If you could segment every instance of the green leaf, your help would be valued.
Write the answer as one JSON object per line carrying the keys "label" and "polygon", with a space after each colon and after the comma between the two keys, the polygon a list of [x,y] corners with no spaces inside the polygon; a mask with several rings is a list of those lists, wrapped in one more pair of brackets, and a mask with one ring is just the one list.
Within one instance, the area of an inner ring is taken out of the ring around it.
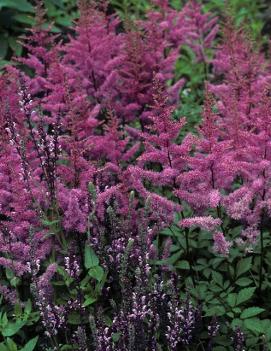
{"label": "green leaf", "polygon": [[252,265],[252,257],[248,257],[243,259],[237,263],[236,272],[236,276],[238,277],[250,270]]}
{"label": "green leaf", "polygon": [[13,271],[11,269],[7,268],[6,267],[5,271],[7,279],[10,280],[15,276]]}
{"label": "green leaf", "polygon": [[99,260],[94,251],[87,243],[85,246],[84,260],[85,266],[88,269],[95,267],[99,265]]}
{"label": "green leaf", "polygon": [[7,347],[4,343],[1,343],[0,346],[0,351],[9,351]]}
{"label": "green leaf", "polygon": [[244,324],[247,329],[251,331],[255,334],[261,334],[265,332],[265,331],[262,324],[260,319],[258,318],[249,318],[244,321]]}
{"label": "green leaf", "polygon": [[43,219],[42,222],[43,225],[50,227],[55,225],[59,223],[59,220],[58,219],[56,220],[51,221],[47,219]]}
{"label": "green leaf", "polygon": [[98,300],[95,298],[90,296],[90,297],[87,298],[84,303],[83,306],[86,307],[92,304]]}
{"label": "green leaf", "polygon": [[22,12],[34,12],[34,7],[26,0],[0,0],[0,8],[3,7],[12,8]]}
{"label": "green leaf", "polygon": [[101,266],[97,266],[92,268],[88,271],[88,274],[93,278],[100,282],[102,279],[104,275],[104,271],[102,267]]}
{"label": "green leaf", "polygon": [[238,294],[237,299],[237,305],[241,304],[249,300],[250,300],[254,293],[256,289],[255,287],[250,287],[252,288],[245,288],[241,290]]}
{"label": "green leaf", "polygon": [[185,260],[181,260],[183,261],[179,261],[175,266],[175,267],[180,269],[189,270],[190,268],[189,262]]}
{"label": "green leaf", "polygon": [[230,293],[227,297],[227,301],[230,307],[234,307],[236,304],[237,298],[237,294],[235,293]]}
{"label": "green leaf", "polygon": [[210,308],[208,308],[207,313],[206,311],[205,316],[223,316],[225,313],[226,312],[223,306],[217,305],[218,306],[214,306]]}
{"label": "green leaf", "polygon": [[241,277],[243,278],[239,278],[235,283],[238,285],[244,287],[242,286],[247,286],[251,284],[253,282],[252,279],[247,278],[245,277]]}
{"label": "green leaf", "polygon": [[14,52],[17,56],[21,55],[22,51],[22,45],[21,45],[17,42],[16,38],[12,37],[9,37],[8,40],[9,45]]}
{"label": "green leaf", "polygon": [[217,285],[221,287],[223,287],[223,277],[221,273],[214,271],[212,273],[212,278]]}
{"label": "green leaf", "polygon": [[0,69],[4,68],[6,66],[11,64],[12,63],[6,60],[1,60],[0,58]]}
{"label": "green leaf", "polygon": [[265,309],[258,307],[250,307],[246,309],[241,313],[241,314],[240,318],[244,319],[248,318],[253,317],[265,311]]}
{"label": "green leaf", "polygon": [[33,351],[37,343],[39,337],[37,335],[36,337],[32,339],[28,342],[27,343],[20,351]]}
{"label": "green leaf", "polygon": [[6,341],[9,351],[17,351],[17,347],[16,343],[11,339],[9,338],[8,337]]}
{"label": "green leaf", "polygon": [[24,321],[18,321],[14,323],[9,323],[6,328],[5,327],[2,331],[3,336],[8,337],[9,337],[15,334],[24,326],[26,322]]}
{"label": "green leaf", "polygon": [[26,315],[29,315],[31,313],[32,309],[32,304],[30,299],[29,298],[25,304],[25,308],[24,311]]}
{"label": "green leaf", "polygon": [[34,19],[31,15],[27,14],[23,14],[21,12],[20,14],[16,14],[13,18],[18,22],[24,24],[32,26],[35,24],[35,20]]}
{"label": "green leaf", "polygon": [[173,254],[168,258],[167,259],[154,261],[154,264],[159,265],[172,265],[181,257],[182,253],[183,252],[179,251],[178,252]]}

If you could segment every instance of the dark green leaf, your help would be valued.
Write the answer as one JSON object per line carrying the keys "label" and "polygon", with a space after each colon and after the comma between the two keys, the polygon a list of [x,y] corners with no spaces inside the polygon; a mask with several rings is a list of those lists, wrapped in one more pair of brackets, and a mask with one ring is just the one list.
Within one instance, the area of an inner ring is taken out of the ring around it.
{"label": "dark green leaf", "polygon": [[241,313],[241,314],[240,318],[244,319],[248,318],[253,317],[265,311],[263,308],[257,307],[250,307],[246,309]]}
{"label": "dark green leaf", "polygon": [[84,260],[85,266],[87,269],[92,268],[98,266],[99,262],[99,260],[94,251],[87,243],[85,246]]}
{"label": "dark green leaf", "polygon": [[2,332],[3,336],[7,337],[11,336],[15,334],[24,326],[26,322],[24,321],[18,321],[14,323],[9,323],[4,329]]}
{"label": "dark green leaf", "polygon": [[236,304],[237,298],[237,294],[235,293],[230,293],[227,297],[227,301],[229,305],[229,306],[234,307]]}
{"label": "dark green leaf", "polygon": [[88,297],[85,301],[83,305],[85,307],[86,307],[92,304],[96,301],[96,298],[92,297]]}
{"label": "dark green leaf", "polygon": [[183,261],[179,261],[175,266],[175,267],[180,269],[189,270],[190,268],[189,262],[185,260],[181,260]]}
{"label": "dark green leaf", "polygon": [[245,327],[251,331],[256,334],[260,334],[265,332],[265,331],[262,324],[260,319],[256,318],[249,318],[251,319],[246,319],[244,322]]}
{"label": "dark green leaf", "polygon": [[36,337],[27,342],[27,344],[19,351],[32,351],[34,350],[38,340],[38,336],[36,336]]}
{"label": "dark green leaf", "polygon": [[248,257],[243,259],[237,263],[236,272],[237,277],[238,277],[250,270],[252,265],[252,257]]}
{"label": "dark green leaf", "polygon": [[212,273],[212,278],[216,284],[220,286],[221,287],[223,287],[223,277],[221,273],[214,271]]}
{"label": "dark green leaf", "polygon": [[240,286],[247,286],[251,284],[252,283],[253,283],[252,279],[247,278],[245,277],[241,277],[243,278],[239,278],[235,283]]}
{"label": "dark green leaf", "polygon": [[31,3],[26,0],[0,0],[0,8],[3,7],[12,8],[22,12],[34,12],[34,8],[31,4]]}
{"label": "dark green leaf", "polygon": [[8,347],[9,351],[17,351],[17,347],[16,343],[12,340],[13,339],[7,338],[6,343]]}
{"label": "dark green leaf", "polygon": [[241,304],[249,300],[250,300],[254,293],[256,288],[254,287],[250,287],[252,288],[245,288],[241,290],[238,294],[237,299],[237,305]]}
{"label": "dark green leaf", "polygon": [[88,274],[93,278],[100,282],[102,279],[104,275],[104,271],[102,267],[101,266],[98,266],[94,267],[90,269],[89,268]]}

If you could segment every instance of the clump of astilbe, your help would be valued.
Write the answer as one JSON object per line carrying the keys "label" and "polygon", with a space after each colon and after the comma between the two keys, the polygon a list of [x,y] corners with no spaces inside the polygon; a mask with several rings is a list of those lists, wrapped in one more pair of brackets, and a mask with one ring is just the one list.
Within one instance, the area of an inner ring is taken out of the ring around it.
{"label": "clump of astilbe", "polygon": [[186,23],[187,32],[183,42],[193,49],[199,62],[203,62],[206,66],[209,62],[208,51],[213,45],[214,41],[219,29],[217,17],[213,16],[209,13],[203,13],[201,5],[195,0],[190,0],[186,5],[183,10],[184,14],[184,20]]}
{"label": "clump of astilbe", "polygon": [[270,147],[269,143],[270,133],[269,121],[270,115],[269,87],[270,83],[270,68],[262,54],[255,49],[252,42],[248,39],[242,31],[234,29],[229,22],[225,30],[225,39],[214,61],[214,65],[216,72],[224,76],[223,84],[210,85],[209,89],[216,95],[219,114],[218,123],[220,140],[231,142],[231,155],[235,178],[237,186],[228,191],[222,202],[223,206],[230,217],[241,222],[244,226],[239,243],[246,243],[250,245],[255,242],[264,227],[269,209],[269,201],[270,193],[267,185],[270,171]]}
{"label": "clump of astilbe", "polygon": [[81,9],[81,16],[75,30],[76,38],[70,38],[70,42],[61,48],[65,54],[62,62],[68,85],[73,88],[73,92],[76,92],[76,97],[89,98],[89,105],[88,110],[90,119],[92,114],[95,118],[99,113],[116,96],[115,87],[118,76],[116,70],[122,58],[121,52],[123,45],[123,34],[118,32],[118,28],[120,20],[114,15],[108,15],[96,6],[94,1],[87,5]]}
{"label": "clump of astilbe", "polygon": [[223,75],[223,80],[221,84],[210,85],[210,89],[216,96],[219,100],[218,107],[221,118],[220,123],[224,130],[223,139],[233,139],[236,145],[245,146],[246,132],[253,128],[253,116],[258,110],[258,101],[261,99],[263,91],[270,82],[270,73],[267,63],[264,58],[263,54],[259,53],[253,42],[248,37],[241,29],[236,30],[229,19],[225,26],[223,43],[217,51],[216,55],[213,61],[214,71],[217,75]]}
{"label": "clump of astilbe", "polygon": [[152,10],[147,15],[148,20],[145,25],[146,27],[152,23],[156,22],[164,34],[164,36],[171,46],[177,48],[184,44],[189,45],[190,48],[194,50],[198,61],[208,63],[207,50],[212,47],[213,43],[218,31],[217,17],[212,16],[210,13],[203,13],[201,5],[194,0],[188,1],[181,11],[177,11],[171,7],[168,0],[154,0],[152,1],[158,8],[158,10]]}
{"label": "clump of astilbe", "polygon": [[39,96],[44,96],[48,92],[47,79],[49,71],[49,67],[57,60],[57,36],[52,34],[50,25],[47,29],[44,28],[46,20],[45,17],[46,12],[43,6],[43,1],[36,1],[37,5],[35,9],[35,25],[31,28],[29,33],[21,38],[21,43],[27,52],[27,56],[15,58],[16,61],[26,66],[33,74],[31,81],[29,94],[30,93],[34,95],[39,93]]}
{"label": "clump of astilbe", "polygon": [[220,206],[221,190],[231,186],[234,176],[233,170],[231,164],[231,143],[220,139],[220,133],[219,126],[217,122],[218,116],[213,110],[214,106],[214,100],[207,90],[202,117],[202,122],[199,127],[199,136],[195,141],[195,149],[193,154],[188,158],[188,170],[182,173],[178,176],[176,181],[179,187],[176,193],[179,198],[185,200],[194,209],[200,214],[202,211],[211,208],[215,209]]}
{"label": "clump of astilbe", "polygon": [[[164,89],[163,84],[160,80],[154,80],[154,89],[152,109],[148,116],[150,123],[142,134],[144,145],[144,151],[137,160],[136,166],[129,167],[129,169],[132,185],[139,194],[150,202],[150,206],[157,212],[161,219],[167,222],[171,220],[174,213],[180,209],[179,204],[172,199],[168,199],[164,196],[167,188],[175,189],[176,185],[176,179],[179,173],[185,169],[187,157],[191,149],[193,141],[193,137],[188,135],[180,145],[176,144],[176,140],[183,125],[186,120],[174,121],[172,117],[173,107],[169,104],[167,94]],[[153,191],[154,187],[160,187],[160,194]]]}
{"label": "clump of astilbe", "polygon": [[[181,227],[188,228],[192,226],[197,226],[205,230],[212,232],[215,244],[214,248],[216,252],[223,254],[228,254],[230,244],[224,237],[225,231],[223,226],[222,205],[225,191],[230,191],[233,182],[237,173],[237,168],[234,161],[234,155],[231,141],[221,139],[220,134],[219,116],[214,112],[215,104],[214,98],[207,89],[205,98],[205,102],[203,110],[203,119],[198,131],[199,135],[195,140],[195,148],[193,154],[187,158],[187,170],[179,174],[176,180],[178,188],[175,192],[179,199],[188,203],[193,211],[194,217],[183,219],[180,223]],[[220,232],[216,231],[220,226]]]}
{"label": "clump of astilbe", "polygon": [[[154,78],[159,77],[164,83],[173,77],[174,66],[178,56],[178,50],[172,49],[170,44],[164,36],[164,34],[154,22],[150,22],[148,27],[145,26],[143,31],[139,23],[138,28],[129,28],[125,38],[125,42],[123,62],[119,71],[119,80],[118,87],[119,95],[118,99],[113,105],[119,117],[127,121],[135,120],[139,118],[141,124],[141,128],[144,129],[144,125],[148,122],[149,106],[152,101],[152,83]],[[180,79],[174,86],[169,88],[169,92],[172,92],[171,96],[173,101],[178,97],[179,92],[184,82]],[[124,111],[123,106],[126,106]]]}

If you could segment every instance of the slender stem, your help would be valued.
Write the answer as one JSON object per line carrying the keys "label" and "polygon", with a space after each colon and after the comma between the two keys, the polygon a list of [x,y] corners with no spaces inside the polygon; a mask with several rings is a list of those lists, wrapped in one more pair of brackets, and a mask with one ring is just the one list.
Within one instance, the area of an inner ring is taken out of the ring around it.
{"label": "slender stem", "polygon": [[263,277],[263,270],[264,254],[264,248],[263,235],[263,231],[262,226],[261,224],[260,237],[260,254],[261,252],[260,262],[259,279],[259,291],[260,293],[262,289]]}
{"label": "slender stem", "polygon": [[[188,264],[189,262],[189,267],[192,280],[194,285],[195,285],[195,282],[194,273],[190,257],[189,256],[190,252],[189,239],[189,232],[188,228],[185,228],[185,233],[186,249],[186,253]],[[182,210],[181,213],[181,215],[184,220],[185,217]]]}

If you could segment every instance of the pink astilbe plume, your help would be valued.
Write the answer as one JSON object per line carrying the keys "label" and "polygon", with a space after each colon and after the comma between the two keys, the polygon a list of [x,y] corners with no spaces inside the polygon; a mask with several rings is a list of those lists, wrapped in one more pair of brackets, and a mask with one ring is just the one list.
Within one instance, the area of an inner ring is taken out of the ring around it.
{"label": "pink astilbe plume", "polygon": [[219,205],[222,197],[222,190],[230,187],[235,176],[235,172],[234,163],[232,159],[232,150],[231,143],[220,139],[220,128],[218,120],[218,115],[213,111],[214,105],[214,100],[207,90],[205,98],[205,102],[203,110],[203,117],[202,122],[199,127],[199,136],[195,141],[195,149],[193,154],[188,159],[188,168],[186,172],[179,174],[176,181],[179,187],[175,193],[179,198],[188,202],[191,207],[198,212],[212,208],[216,209]]}
{"label": "pink astilbe plume", "polygon": [[[269,213],[269,202],[270,192],[267,184],[270,176],[270,145],[269,141],[270,135],[270,100],[269,96],[270,82],[270,66],[266,61],[263,55],[257,51],[247,36],[240,30],[236,30],[229,20],[225,27],[223,43],[217,53],[214,63],[215,73],[224,75],[222,83],[211,84],[207,87],[215,95],[218,111],[216,121],[216,131],[217,135],[215,144],[228,145],[219,158],[220,168],[226,160],[229,178],[224,174],[221,178],[224,183],[224,194],[221,200],[221,204],[229,216],[245,225],[244,238],[246,237],[246,229],[249,234],[251,227],[256,235],[258,229],[262,229]],[[221,185],[216,180],[216,186],[222,190]],[[252,241],[256,242],[254,234]],[[233,187],[235,180],[237,186]],[[248,233],[248,242],[250,236]]]}
{"label": "pink astilbe plume", "polygon": [[[163,198],[163,189],[170,187],[174,189],[176,185],[175,181],[179,173],[183,171],[185,167],[187,158],[193,142],[193,139],[189,134],[181,145],[176,144],[176,140],[182,127],[185,122],[183,118],[179,121],[173,121],[172,114],[173,109],[168,102],[167,94],[163,87],[163,83],[158,80],[154,80],[154,89],[152,110],[149,114],[150,125],[147,126],[146,131],[142,133],[144,144],[144,151],[141,156],[137,159],[137,165],[129,168],[132,181],[132,186],[145,198],[149,198],[151,203],[155,204],[156,211],[159,205],[166,210],[169,221],[175,211],[180,210],[180,205],[170,199]],[[162,195],[154,193],[151,189],[156,186],[161,187]],[[147,185],[149,182],[149,188]]]}
{"label": "pink astilbe plume", "polygon": [[226,240],[222,232],[216,232],[213,234],[214,246],[214,251],[219,254],[227,256],[229,254],[229,250],[232,245],[232,243]]}
{"label": "pink astilbe plume", "polygon": [[184,42],[193,49],[196,55],[198,61],[204,62],[206,65],[209,61],[208,54],[208,49],[212,48],[214,41],[219,29],[218,22],[218,17],[213,16],[209,13],[203,13],[201,5],[195,0],[190,0],[186,5],[183,10],[183,15],[187,30]]}
{"label": "pink astilbe plume", "polygon": [[206,216],[204,217],[198,217],[188,218],[181,220],[180,224],[182,227],[186,227],[189,228],[193,226],[197,226],[205,230],[212,231],[218,226],[221,224],[221,220],[216,218],[217,219],[215,219],[210,216]]}

